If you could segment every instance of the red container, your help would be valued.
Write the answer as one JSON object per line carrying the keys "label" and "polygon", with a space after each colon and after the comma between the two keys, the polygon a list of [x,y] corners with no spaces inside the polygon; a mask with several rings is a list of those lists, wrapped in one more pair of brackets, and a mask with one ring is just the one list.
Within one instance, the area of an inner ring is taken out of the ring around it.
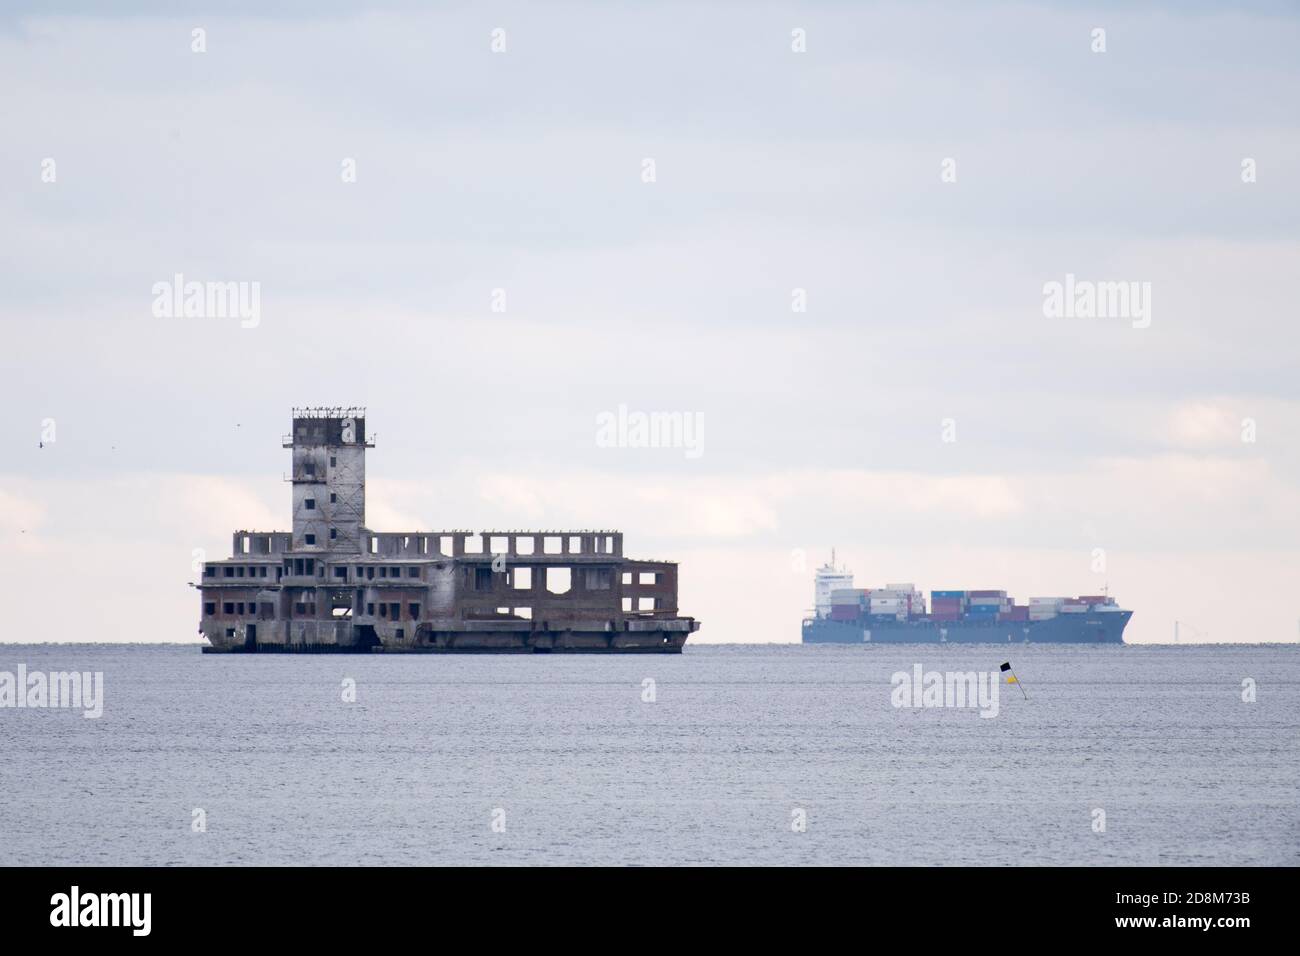
{"label": "red container", "polygon": [[953,622],[960,619],[959,613],[955,612],[947,612],[935,611],[930,615],[930,619],[937,622]]}
{"label": "red container", "polygon": [[1107,597],[1103,595],[1091,595],[1087,596],[1081,596],[1078,600],[1088,603],[1104,603],[1107,599]]}
{"label": "red container", "polygon": [[1002,590],[973,590],[967,593],[971,597],[1006,597],[1006,592]]}
{"label": "red container", "polygon": [[860,605],[833,605],[830,614],[830,619],[834,621],[845,621],[850,622],[858,620],[861,610]]}

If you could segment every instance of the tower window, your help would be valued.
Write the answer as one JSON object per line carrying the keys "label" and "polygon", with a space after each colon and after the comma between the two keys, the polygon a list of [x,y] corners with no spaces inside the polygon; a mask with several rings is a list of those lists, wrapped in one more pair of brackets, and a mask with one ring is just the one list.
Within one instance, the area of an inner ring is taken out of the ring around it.
{"label": "tower window", "polygon": [[307,545],[314,545],[316,542],[314,534],[307,534],[304,536],[304,540]]}
{"label": "tower window", "polygon": [[336,467],[337,461],[335,456],[330,456],[329,463],[331,467]]}
{"label": "tower window", "polygon": [[332,541],[337,538],[337,528],[331,528],[329,536]]}
{"label": "tower window", "polygon": [[315,476],[315,468],[314,463],[310,462],[306,462],[304,465],[304,474],[307,476]]}
{"label": "tower window", "polygon": [[315,499],[305,499],[305,506],[307,510],[315,510],[316,504]]}
{"label": "tower window", "polygon": [[329,497],[330,503],[336,503],[337,499],[336,493],[331,492]]}

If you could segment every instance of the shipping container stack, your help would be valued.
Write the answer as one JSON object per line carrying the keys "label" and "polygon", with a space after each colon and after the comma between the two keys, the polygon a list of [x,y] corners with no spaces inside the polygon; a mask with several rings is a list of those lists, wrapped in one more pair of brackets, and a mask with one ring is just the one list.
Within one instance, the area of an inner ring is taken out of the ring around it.
{"label": "shipping container stack", "polygon": [[931,619],[940,622],[955,622],[961,618],[966,609],[967,595],[966,591],[946,590],[931,590]]}
{"label": "shipping container stack", "polygon": [[1006,591],[992,590],[974,590],[968,592],[968,604],[966,609],[965,620],[980,623],[994,623],[1002,613],[1011,607],[1011,601],[1008,597]]}
{"label": "shipping container stack", "polygon": [[870,593],[869,589],[849,588],[851,589],[835,589],[831,591],[831,607],[830,620],[853,623],[859,621],[867,605]]}
{"label": "shipping container stack", "polygon": [[1061,597],[1030,597],[1028,607],[1028,620],[1033,621],[1046,620],[1056,617],[1067,598]]}
{"label": "shipping container stack", "polygon": [[869,599],[869,614],[875,617],[891,617],[902,622],[910,617],[924,615],[925,608],[923,595],[909,582],[899,584],[889,584],[886,588],[872,590]]}
{"label": "shipping container stack", "polygon": [[918,621],[987,623],[1030,622],[1052,619],[1059,614],[1084,613],[1095,607],[1116,607],[1115,600],[1104,595],[1086,595],[1078,597],[1031,597],[1025,605],[1017,605],[1005,590],[931,590],[928,613],[923,594],[909,582],[875,589],[832,589],[830,619],[845,622],[860,622],[864,616]]}

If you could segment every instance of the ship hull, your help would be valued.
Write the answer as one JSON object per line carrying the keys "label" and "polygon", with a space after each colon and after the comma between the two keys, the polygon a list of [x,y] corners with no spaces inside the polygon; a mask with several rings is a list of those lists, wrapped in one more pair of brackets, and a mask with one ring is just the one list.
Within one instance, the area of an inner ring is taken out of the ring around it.
{"label": "ship hull", "polygon": [[422,626],[408,639],[396,636],[404,631],[366,626],[330,626],[325,633],[292,632],[287,640],[277,639],[277,633],[266,631],[250,640],[245,632],[227,636],[223,633],[206,633],[211,645],[202,649],[204,653],[309,653],[502,654],[555,653],[597,654],[680,654],[690,634],[699,629],[699,622],[689,618],[666,619],[624,622],[621,628],[575,624],[572,628],[538,627],[526,622],[463,622],[458,628]]}
{"label": "ship hull", "polygon": [[891,619],[866,618],[858,622],[845,622],[822,619],[803,621],[802,643],[859,644],[868,643],[912,644],[941,643],[990,643],[1123,644],[1123,632],[1133,612],[1126,610],[1106,613],[1061,614],[1047,620],[1023,622],[925,621],[899,621]]}

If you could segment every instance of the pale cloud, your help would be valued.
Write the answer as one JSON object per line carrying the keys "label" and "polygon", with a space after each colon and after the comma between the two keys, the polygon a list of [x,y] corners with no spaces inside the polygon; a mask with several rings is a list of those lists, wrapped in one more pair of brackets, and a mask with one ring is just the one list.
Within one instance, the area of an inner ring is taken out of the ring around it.
{"label": "pale cloud", "polygon": [[1170,416],[1169,431],[1174,441],[1180,444],[1196,447],[1206,447],[1221,446],[1235,439],[1240,440],[1241,416],[1234,416],[1225,406],[1201,402],[1181,404]]}
{"label": "pale cloud", "polygon": [[31,532],[37,530],[44,518],[46,509],[39,499],[17,494],[0,485],[0,530],[11,533]]}

